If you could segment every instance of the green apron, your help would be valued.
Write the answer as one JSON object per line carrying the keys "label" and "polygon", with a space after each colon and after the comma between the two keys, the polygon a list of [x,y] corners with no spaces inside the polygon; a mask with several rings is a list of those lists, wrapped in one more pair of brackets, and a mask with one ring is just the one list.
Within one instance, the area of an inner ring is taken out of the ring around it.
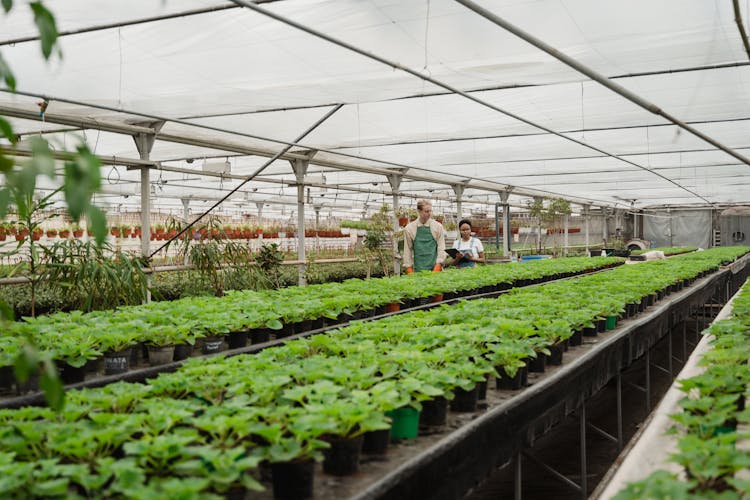
{"label": "green apron", "polygon": [[413,246],[414,254],[414,272],[426,270],[432,271],[436,263],[437,253],[437,243],[433,236],[429,226],[418,226]]}

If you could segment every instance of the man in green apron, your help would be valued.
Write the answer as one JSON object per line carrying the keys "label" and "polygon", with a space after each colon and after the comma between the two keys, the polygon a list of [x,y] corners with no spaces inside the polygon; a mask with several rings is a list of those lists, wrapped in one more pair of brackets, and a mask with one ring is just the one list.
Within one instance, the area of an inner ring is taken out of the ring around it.
{"label": "man in green apron", "polygon": [[432,212],[432,206],[430,202],[425,200],[419,200],[417,204],[418,218],[407,225],[404,229],[404,241],[403,264],[407,274],[427,270],[436,272],[442,270],[445,253],[445,239],[443,225],[431,218]]}

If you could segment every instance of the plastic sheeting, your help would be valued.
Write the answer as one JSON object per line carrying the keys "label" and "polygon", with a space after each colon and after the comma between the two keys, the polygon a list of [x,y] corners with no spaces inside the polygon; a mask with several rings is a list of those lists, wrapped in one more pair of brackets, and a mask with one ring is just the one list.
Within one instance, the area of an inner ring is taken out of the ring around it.
{"label": "plastic sheeting", "polygon": [[643,231],[644,239],[652,241],[655,247],[672,247],[693,246],[701,248],[708,248],[712,246],[712,214],[710,210],[682,210],[678,211],[656,211],[647,217],[643,217]]}
{"label": "plastic sheeting", "polygon": [[[63,57],[44,63],[36,42],[9,42],[36,32],[26,9],[20,5],[0,20],[0,50],[17,76],[19,90],[52,98],[47,112],[124,123],[143,121],[144,114],[185,121],[211,129],[167,123],[161,131],[185,136],[182,142],[158,140],[151,159],[190,169],[186,159],[232,155],[238,165],[252,161],[231,148],[190,145],[191,139],[230,141],[275,152],[288,142],[338,103],[346,106],[301,142],[299,149],[320,150],[312,162],[339,162],[357,172],[340,184],[366,185],[384,181],[383,175],[360,170],[396,168],[442,176],[442,182],[476,180],[495,190],[511,184],[540,194],[570,196],[596,205],[647,206],[748,202],[748,166],[638,107],[451,0],[410,1],[390,0],[287,0],[263,4],[263,8],[469,93],[477,99],[637,163],[632,165],[548,133],[467,98],[262,15],[240,7],[65,36],[59,39]],[[745,155],[750,153],[750,67],[735,23],[731,2],[696,0],[602,2],[595,0],[501,0],[479,2],[485,7]],[[228,4],[206,0],[109,2],[89,0],[60,0],[50,4],[62,32]],[[55,123],[13,118],[13,125],[22,133],[48,133],[68,150],[81,135],[98,154],[138,158],[131,139],[104,137],[92,126],[76,131]],[[0,105],[36,112],[38,97],[0,93]],[[440,187],[406,183],[402,189],[428,196]],[[469,186],[464,202],[470,205],[487,191]],[[280,161],[273,174],[291,176],[289,164]],[[511,202],[522,206],[529,197],[511,194]],[[331,170],[318,163],[310,171]],[[190,186],[174,196],[191,194]],[[745,24],[750,15],[741,5]],[[481,200],[485,207],[498,199]]]}

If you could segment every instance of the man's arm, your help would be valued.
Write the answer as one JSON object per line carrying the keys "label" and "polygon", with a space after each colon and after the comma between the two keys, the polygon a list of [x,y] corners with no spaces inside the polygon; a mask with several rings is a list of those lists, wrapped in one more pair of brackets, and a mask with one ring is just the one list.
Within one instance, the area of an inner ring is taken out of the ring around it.
{"label": "man's arm", "polygon": [[412,268],[414,263],[413,260],[413,235],[411,235],[408,226],[404,228],[404,246],[402,262],[403,269]]}
{"label": "man's arm", "polygon": [[437,256],[436,263],[442,265],[443,261],[444,263],[446,253],[445,252],[445,233],[442,224],[435,221],[436,228],[438,233],[436,237],[437,243]]}

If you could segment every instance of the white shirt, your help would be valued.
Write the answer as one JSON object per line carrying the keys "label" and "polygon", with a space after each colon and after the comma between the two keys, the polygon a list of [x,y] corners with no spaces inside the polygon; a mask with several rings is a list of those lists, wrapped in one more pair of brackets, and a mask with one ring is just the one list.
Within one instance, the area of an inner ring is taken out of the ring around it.
{"label": "white shirt", "polygon": [[472,256],[475,258],[479,258],[479,253],[484,251],[482,243],[478,238],[471,236],[469,241],[465,241],[461,238],[456,239],[453,245],[454,249],[461,251],[461,253],[466,253],[466,250],[471,250]]}

